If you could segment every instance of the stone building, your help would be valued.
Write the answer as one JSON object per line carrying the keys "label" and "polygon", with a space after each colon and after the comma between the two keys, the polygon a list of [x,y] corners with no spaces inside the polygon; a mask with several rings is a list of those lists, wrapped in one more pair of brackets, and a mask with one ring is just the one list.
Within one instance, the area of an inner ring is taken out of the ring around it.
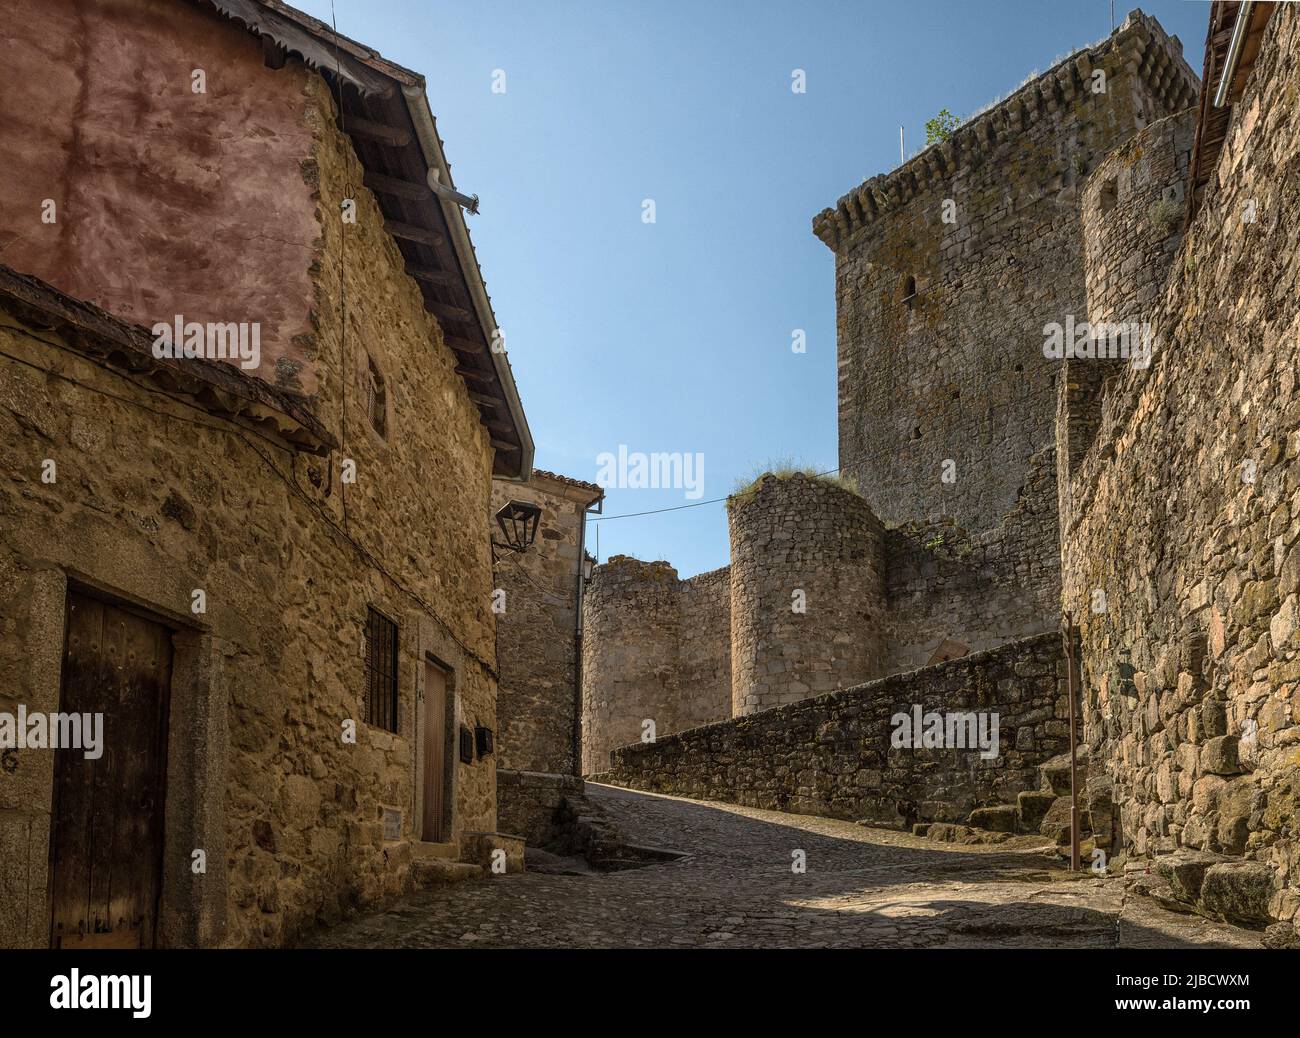
{"label": "stone building", "polygon": [[[28,739],[5,746],[0,774],[0,944],[7,946],[262,946],[282,944],[306,927],[407,889],[437,861],[474,860],[497,828],[495,762],[487,736],[499,725],[491,547],[484,531],[494,480],[527,478],[533,446],[505,356],[489,348],[497,329],[460,206],[430,189],[453,183],[420,77],[276,1],[123,0],[104,5],[18,0],[8,5],[0,66],[0,120],[9,173],[0,221],[0,424],[5,447],[0,507],[0,722],[62,712],[65,746],[72,713],[103,720],[99,754]],[[160,329],[176,321],[190,350],[169,355]]]}
{"label": "stone building", "polygon": [[588,771],[603,769],[611,748],[640,738],[642,721],[656,718],[658,734],[746,714],[1058,629],[1060,617],[1061,571],[1055,438],[1057,367],[1042,351],[1044,324],[1088,312],[1079,192],[1088,174],[1110,151],[1155,121],[1192,105],[1199,81],[1157,21],[1135,12],[1109,39],[1070,55],[890,174],[871,178],[813,219],[814,231],[836,254],[840,469],[856,492],[823,480],[770,478],[729,504],[731,562],[725,611],[730,626],[729,645],[706,650],[730,656],[730,703],[688,680],[675,641],[686,628],[650,615],[638,627],[639,599],[654,580],[628,580],[630,565],[598,568],[588,606],[584,692]]}
{"label": "stone building", "polygon": [[[1202,911],[1291,934],[1300,912],[1300,636],[1300,411],[1295,344],[1300,320],[1300,10],[1295,5],[1216,3],[1211,12],[1201,104],[1196,111],[1153,124],[1097,168],[1082,192],[1090,319],[1148,323],[1156,347],[1150,366],[1111,365],[1091,377],[1062,376],[1058,427],[1063,559],[1063,604],[1081,627],[1085,734],[1091,758],[1113,779],[1125,845],[1136,854],[1158,856],[1178,866],[1175,895]],[[1243,9],[1245,43],[1231,65],[1226,44]]]}
{"label": "stone building", "polygon": [[496,567],[497,652],[500,678],[497,705],[498,724],[496,746],[499,825],[503,831],[524,836],[531,845],[550,843],[561,801],[582,792],[579,767],[581,710],[579,669],[582,657],[581,604],[586,585],[584,577],[586,517],[603,499],[604,492],[598,485],[535,469],[526,484],[497,480],[493,489],[493,512],[511,501],[523,501],[541,508],[535,542],[525,553],[504,553]]}

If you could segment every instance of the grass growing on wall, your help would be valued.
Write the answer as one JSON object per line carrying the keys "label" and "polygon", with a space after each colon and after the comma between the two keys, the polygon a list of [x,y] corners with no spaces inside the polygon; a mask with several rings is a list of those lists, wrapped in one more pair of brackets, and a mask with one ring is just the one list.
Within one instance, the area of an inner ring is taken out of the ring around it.
{"label": "grass growing on wall", "polygon": [[841,473],[827,473],[816,466],[798,462],[790,458],[770,460],[752,469],[748,475],[738,478],[733,485],[732,493],[728,500],[728,507],[732,506],[735,501],[752,495],[765,475],[771,475],[779,479],[787,479],[797,475],[838,487],[860,496],[856,482],[851,476]]}

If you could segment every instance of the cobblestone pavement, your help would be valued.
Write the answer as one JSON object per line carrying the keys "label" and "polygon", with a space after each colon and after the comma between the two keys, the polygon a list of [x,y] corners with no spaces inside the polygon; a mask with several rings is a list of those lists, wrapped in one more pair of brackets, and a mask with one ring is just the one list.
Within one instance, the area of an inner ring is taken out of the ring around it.
{"label": "cobblestone pavement", "polygon": [[[686,858],[627,871],[585,875],[511,874],[413,894],[385,912],[359,918],[313,935],[309,943],[323,947],[842,947],[1260,947],[1257,933],[1168,912],[1125,892],[1122,879],[1074,878],[1040,850],[955,846],[840,821],[654,795],[589,784],[588,789],[630,842],[687,852]],[[806,854],[806,873],[791,871],[796,850]]]}

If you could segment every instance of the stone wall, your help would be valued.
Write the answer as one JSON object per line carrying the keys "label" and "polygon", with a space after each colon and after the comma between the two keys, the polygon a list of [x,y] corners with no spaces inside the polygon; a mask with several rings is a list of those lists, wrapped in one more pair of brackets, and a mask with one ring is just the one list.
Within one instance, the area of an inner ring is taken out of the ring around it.
{"label": "stone wall", "polygon": [[[1068,747],[1065,669],[1059,634],[1044,634],[953,661],[665,737],[652,744],[637,743],[614,750],[611,770],[599,780],[651,791],[792,812],[859,820],[882,826],[908,827],[917,822],[964,821],[973,808],[1015,802],[1017,792],[1038,788],[1037,766]],[[892,716],[911,712],[918,703],[925,711],[998,712],[1000,753],[992,759],[982,759],[979,750],[894,748]]]}
{"label": "stone wall", "polygon": [[564,840],[567,829],[563,813],[564,803],[582,797],[585,787],[582,778],[571,774],[539,773],[498,768],[497,777],[499,797],[498,826],[501,832],[521,836],[529,846],[538,847],[554,846]]}
{"label": "stone wall", "polygon": [[583,602],[582,686],[582,770],[584,774],[607,769],[610,749],[641,738],[647,720],[660,735],[731,716],[730,641],[730,582],[726,568],[682,581],[668,562],[645,562],[616,555],[594,571]]}
{"label": "stone wall", "polygon": [[731,557],[730,590],[731,716],[741,716],[862,682],[885,672],[881,636],[884,619],[884,566],[882,525],[861,497],[837,484],[798,473],[782,478],[765,474],[753,488],[728,500]]}
{"label": "stone wall", "polygon": [[1064,603],[1081,625],[1086,737],[1094,759],[1109,762],[1126,846],[1139,855],[1177,850],[1245,856],[1270,870],[1269,915],[1291,925],[1300,911],[1300,633],[1300,405],[1295,358],[1300,313],[1300,8],[1276,5],[1245,94],[1233,109],[1229,133],[1199,213],[1167,266],[1167,280],[1158,292],[1116,296],[1102,270],[1122,255],[1163,258],[1171,230],[1150,220],[1152,203],[1179,169],[1185,136],[1179,123],[1162,124],[1098,174],[1103,180],[1127,167],[1112,214],[1130,229],[1131,252],[1118,254],[1109,246],[1110,219],[1089,219],[1089,253],[1098,263],[1090,282],[1099,311],[1133,306],[1154,325],[1158,348],[1149,369],[1122,368],[1104,392],[1093,442],[1068,481],[1062,481]]}
{"label": "stone wall", "polygon": [[[950,520],[973,549],[964,560],[933,563],[946,576],[932,601],[905,567],[894,586],[907,600],[898,635],[907,662],[916,662],[941,635],[975,646],[1057,626],[1059,571],[1052,458],[1056,368],[1042,353],[1044,324],[1086,312],[1083,259],[1078,210],[1080,184],[1106,153],[1150,122],[1192,104],[1197,79],[1157,22],[1135,12],[1105,43],[1075,53],[890,174],[868,180],[814,220],[814,230],[835,252],[841,464],[887,527]],[[996,593],[985,596],[985,578],[992,578]]]}
{"label": "stone wall", "polygon": [[697,724],[729,716],[731,689],[730,623],[731,607],[731,567],[724,567],[682,580],[679,587],[680,626],[677,641],[677,684],[687,696],[694,689],[698,696],[696,707],[688,714],[692,723]]}
{"label": "stone wall", "polygon": [[[292,174],[278,188],[309,200],[313,231],[296,249],[310,281],[311,336],[320,364],[314,416],[326,432],[314,455],[275,438],[272,422],[221,417],[233,391],[184,396],[149,366],[147,331],[135,365],[89,357],[93,335],[60,331],[60,324],[7,307],[0,338],[0,438],[6,444],[0,502],[0,709],[57,709],[65,595],[72,583],[147,611],[172,628],[180,670],[174,678],[160,941],[174,945],[278,945],[310,925],[409,888],[411,845],[419,837],[423,664],[431,655],[451,669],[455,724],[496,726],[491,556],[485,532],[493,455],[477,410],[369,191],[350,142],[337,131],[333,102],[322,78],[291,63],[279,72],[294,101],[296,132],[263,143],[290,150]],[[48,942],[47,869],[53,753],[20,749],[0,769],[0,945],[43,945]],[[371,605],[397,621],[399,706],[396,734],[363,723],[365,622]],[[487,757],[452,765],[454,833],[495,829],[494,759]],[[186,61],[239,77],[268,75],[256,46],[227,66],[230,25],[214,20],[189,40]],[[363,406],[368,353],[387,378],[387,435],[374,432]],[[281,228],[270,206],[258,212],[260,235],[298,239],[298,226]],[[345,229],[337,215],[349,183],[357,194],[359,220]],[[400,839],[385,841],[383,819],[386,809],[401,811]],[[230,294],[228,304],[255,320],[257,301]],[[347,342],[342,339],[340,284],[349,298]],[[207,850],[207,873],[191,872],[193,849]],[[206,614],[191,612],[192,590],[206,591]],[[43,459],[57,462],[57,481],[41,481]],[[355,461],[356,482],[342,482],[342,460]],[[349,720],[358,722],[355,744],[341,738]]]}
{"label": "stone wall", "polygon": [[1000,525],[974,535],[948,519],[906,522],[885,532],[887,595],[883,641],[887,673],[906,671],[934,662],[937,652],[947,659],[964,651],[980,651],[1005,642],[1011,634],[1029,635],[1056,629],[1059,606],[1059,536],[1056,518],[1055,452],[1047,449],[1031,458],[1025,493]]}
{"label": "stone wall", "polygon": [[[528,484],[498,480],[493,483],[492,512],[514,499],[534,503],[542,508],[535,544],[525,553],[504,555],[495,568],[496,587],[505,593],[497,619],[497,652],[500,678],[496,751],[499,766],[517,771],[577,774],[580,695],[578,687],[579,639],[578,626],[581,571],[586,509],[604,495],[597,486],[535,470]],[[500,539],[501,533],[493,520],[492,535]]]}

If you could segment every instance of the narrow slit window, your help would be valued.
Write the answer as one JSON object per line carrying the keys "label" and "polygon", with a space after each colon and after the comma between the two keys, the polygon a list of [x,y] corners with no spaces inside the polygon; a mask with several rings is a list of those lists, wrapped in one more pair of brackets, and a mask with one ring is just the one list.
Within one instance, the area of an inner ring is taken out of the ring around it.
{"label": "narrow slit window", "polygon": [[914,276],[909,275],[904,281],[901,294],[901,302],[910,309],[913,305],[916,297],[916,281]]}
{"label": "narrow slit window", "polygon": [[368,356],[367,381],[367,413],[371,426],[381,437],[386,436],[386,390],[385,381],[373,359]]}

